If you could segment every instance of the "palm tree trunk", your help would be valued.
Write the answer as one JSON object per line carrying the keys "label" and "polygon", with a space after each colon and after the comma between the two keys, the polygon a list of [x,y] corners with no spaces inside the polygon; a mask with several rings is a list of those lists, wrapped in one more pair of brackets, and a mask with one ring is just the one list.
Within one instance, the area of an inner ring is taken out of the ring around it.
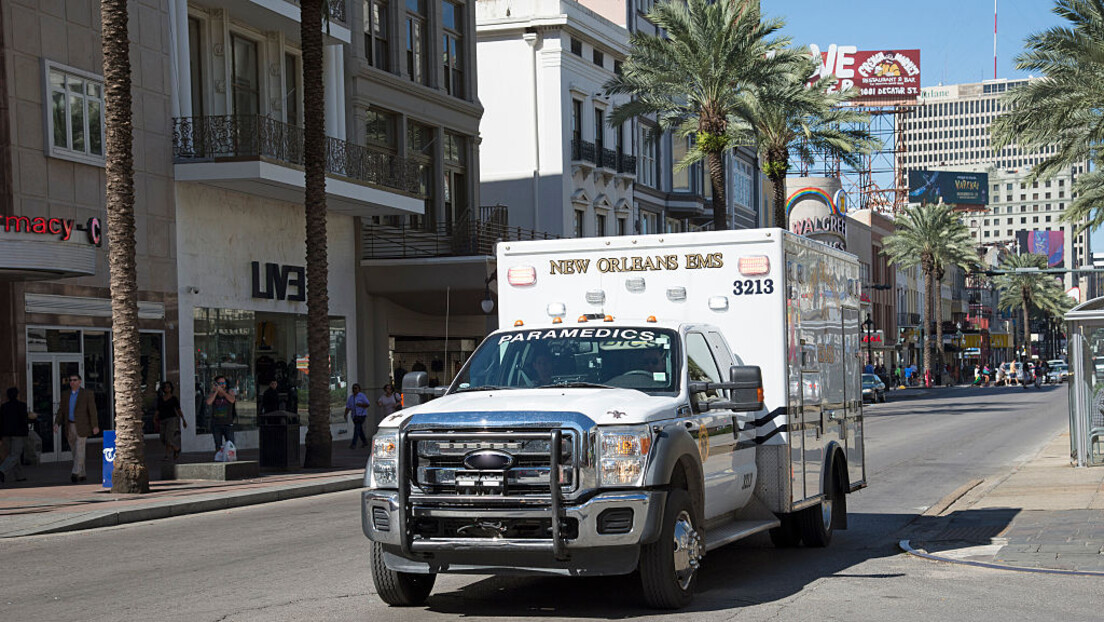
{"label": "palm tree trunk", "polygon": [[788,220],[785,207],[786,197],[785,179],[788,168],[788,151],[781,152],[771,152],[767,154],[766,163],[764,170],[772,184],[773,192],[773,221],[772,226],[788,230]]}
{"label": "palm tree trunk", "polygon": [[149,493],[149,476],[145,461],[140,379],[140,355],[136,279],[131,73],[129,49],[127,0],[101,0],[102,44],[105,97],[106,155],[106,202],[111,303],[116,445],[112,486],[112,493]]}
{"label": "palm tree trunk", "polygon": [[724,152],[710,152],[707,158],[713,193],[713,216],[714,230],[718,231],[727,230],[727,213],[724,164]]}
{"label": "palm tree trunk", "polygon": [[942,299],[941,284],[944,273],[944,268],[938,267],[935,277],[935,285],[933,293],[935,300],[935,333],[936,337],[935,346],[937,354],[935,362],[940,373],[942,373],[944,362],[943,328],[942,319],[943,303]]}
{"label": "palm tree trunk", "polygon": [[1030,349],[1031,345],[1030,340],[1029,313],[1029,307],[1026,298],[1022,306],[1023,316],[1023,350],[1028,358],[1030,355]]}
{"label": "palm tree trunk", "polygon": [[308,411],[308,428],[305,441],[304,467],[329,467],[332,463],[332,438],[330,430],[328,280],[327,237],[326,228],[324,95],[323,80],[322,0],[301,0],[301,34],[302,48],[305,119],[304,142],[307,291],[308,382],[309,386]]}
{"label": "palm tree trunk", "polygon": [[922,373],[926,374],[931,371],[932,361],[932,349],[931,344],[932,340],[931,321],[933,313],[932,304],[933,270],[926,268],[923,270],[924,276],[924,286],[926,301],[924,308],[925,317],[923,319],[924,324],[929,330],[925,331],[923,349],[923,368]]}

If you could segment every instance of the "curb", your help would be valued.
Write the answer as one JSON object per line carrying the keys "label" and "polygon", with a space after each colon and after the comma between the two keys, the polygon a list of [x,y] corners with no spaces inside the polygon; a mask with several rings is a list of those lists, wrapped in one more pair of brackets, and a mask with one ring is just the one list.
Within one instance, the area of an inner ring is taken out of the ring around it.
{"label": "curb", "polygon": [[1100,577],[1104,576],[1104,572],[1022,567],[994,563],[969,560],[961,560],[935,555],[915,549],[911,545],[910,540],[904,539],[899,541],[898,545],[905,553],[920,558],[940,562],[978,567],[1027,573]]}
{"label": "curb", "polygon": [[363,486],[363,475],[354,475],[305,484],[293,484],[262,490],[226,495],[217,494],[201,495],[184,500],[165,500],[142,507],[86,513],[55,523],[0,535],[0,539],[49,534],[99,528],[166,518],[235,508],[356,489]]}

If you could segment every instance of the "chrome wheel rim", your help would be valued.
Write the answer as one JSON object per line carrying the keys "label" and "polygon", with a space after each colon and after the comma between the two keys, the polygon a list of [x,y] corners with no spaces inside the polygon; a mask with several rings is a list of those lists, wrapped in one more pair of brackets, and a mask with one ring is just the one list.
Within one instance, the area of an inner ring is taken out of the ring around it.
{"label": "chrome wheel rim", "polygon": [[825,497],[821,503],[821,511],[823,526],[826,532],[830,530],[832,521],[833,501],[829,498]]}
{"label": "chrome wheel rim", "polygon": [[675,578],[681,589],[687,590],[697,569],[700,565],[702,554],[701,538],[694,528],[691,518],[686,510],[680,512],[675,521],[673,533],[674,544],[673,561]]}

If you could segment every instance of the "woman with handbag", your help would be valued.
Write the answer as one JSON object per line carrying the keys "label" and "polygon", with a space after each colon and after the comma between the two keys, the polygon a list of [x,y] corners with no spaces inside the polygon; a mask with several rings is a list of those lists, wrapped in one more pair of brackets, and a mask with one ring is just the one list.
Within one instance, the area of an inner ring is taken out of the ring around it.
{"label": "woman with handbag", "polygon": [[174,395],[174,386],[172,382],[166,381],[162,383],[156,406],[157,411],[156,422],[160,428],[161,440],[165,450],[164,460],[175,459],[179,456],[181,448],[181,426],[186,428],[187,424],[180,409],[179,399]]}

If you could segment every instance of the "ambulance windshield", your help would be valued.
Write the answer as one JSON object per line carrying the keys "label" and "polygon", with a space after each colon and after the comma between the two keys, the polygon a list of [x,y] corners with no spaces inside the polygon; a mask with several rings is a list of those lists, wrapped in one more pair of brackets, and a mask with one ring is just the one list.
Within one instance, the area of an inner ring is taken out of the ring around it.
{"label": "ambulance windshield", "polygon": [[556,328],[500,332],[487,338],[471,357],[452,385],[452,392],[522,388],[576,388],[595,387],[636,389],[652,395],[675,395],[678,391],[678,359],[675,348],[678,341],[675,331],[653,328],[622,327],[596,328]]}

